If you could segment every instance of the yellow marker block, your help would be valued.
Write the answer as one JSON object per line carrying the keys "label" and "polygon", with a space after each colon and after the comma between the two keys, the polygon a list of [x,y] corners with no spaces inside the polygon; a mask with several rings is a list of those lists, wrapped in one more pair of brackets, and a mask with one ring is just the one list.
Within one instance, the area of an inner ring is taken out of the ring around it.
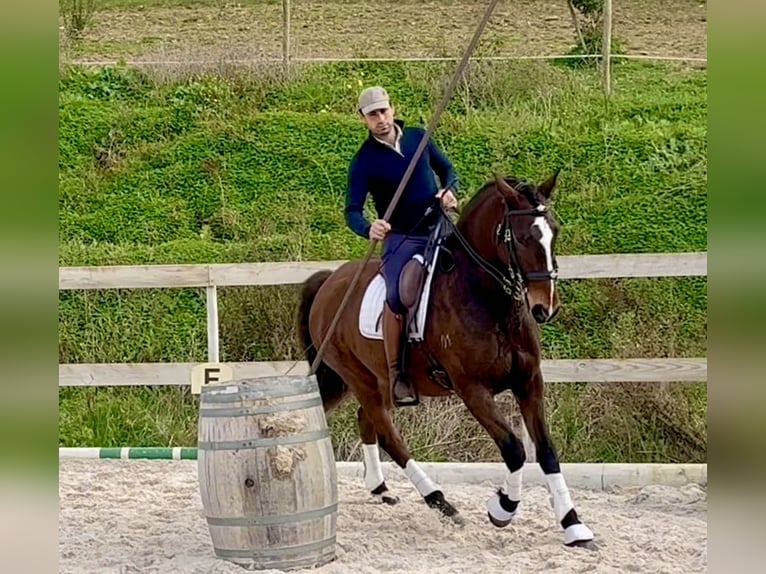
{"label": "yellow marker block", "polygon": [[207,363],[194,366],[191,375],[191,393],[197,395],[201,393],[201,387],[204,385],[222,383],[229,381],[233,379],[233,373],[231,367],[227,365],[219,363]]}

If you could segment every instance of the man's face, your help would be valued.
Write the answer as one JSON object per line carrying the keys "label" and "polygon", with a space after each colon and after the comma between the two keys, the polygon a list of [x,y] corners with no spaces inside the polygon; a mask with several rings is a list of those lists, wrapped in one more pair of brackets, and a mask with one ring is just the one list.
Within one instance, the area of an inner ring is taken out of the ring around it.
{"label": "man's face", "polygon": [[394,128],[394,108],[390,106],[384,109],[379,109],[373,110],[364,115],[363,118],[369,130],[375,135],[379,137],[387,136]]}

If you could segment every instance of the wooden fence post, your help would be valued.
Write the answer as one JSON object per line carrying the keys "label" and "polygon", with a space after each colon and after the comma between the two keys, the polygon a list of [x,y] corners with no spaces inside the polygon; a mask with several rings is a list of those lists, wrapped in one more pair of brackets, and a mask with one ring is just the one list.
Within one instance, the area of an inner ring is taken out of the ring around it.
{"label": "wooden fence post", "polygon": [[522,416],[517,407],[510,418],[511,428],[514,433],[522,442],[525,451],[527,463],[533,463],[537,462],[536,455],[536,448],[527,429]]}
{"label": "wooden fence post", "polygon": [[589,52],[580,28],[575,9],[572,0],[568,0],[568,6],[570,14],[576,34],[578,38],[583,49],[583,54],[587,55]]}
{"label": "wooden fence post", "polygon": [[219,362],[219,336],[218,315],[217,292],[216,285],[206,287],[207,328],[208,358],[209,362],[214,363]]}
{"label": "wooden fence post", "polygon": [[283,60],[283,64],[285,72],[289,71],[290,61],[290,39],[291,41],[290,26],[291,19],[290,10],[290,0],[282,0],[283,11],[282,50]]}
{"label": "wooden fence post", "polygon": [[604,0],[604,23],[602,49],[602,63],[603,83],[605,94],[608,97],[611,93],[611,49],[612,27],[612,0]]}

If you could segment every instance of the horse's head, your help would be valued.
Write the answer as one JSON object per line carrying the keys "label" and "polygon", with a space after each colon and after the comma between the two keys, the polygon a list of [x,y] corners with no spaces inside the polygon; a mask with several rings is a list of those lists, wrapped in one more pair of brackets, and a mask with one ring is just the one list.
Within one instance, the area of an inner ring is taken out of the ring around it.
{"label": "horse's head", "polygon": [[467,206],[461,217],[461,231],[479,254],[496,267],[507,270],[504,274],[508,280],[506,290],[515,282],[514,295],[521,295],[517,292],[520,288],[526,291],[526,299],[534,319],[539,323],[544,323],[553,319],[559,309],[559,301],[556,288],[557,266],[554,248],[558,232],[558,226],[549,209],[558,171],[540,186],[509,178],[499,178],[485,186]]}

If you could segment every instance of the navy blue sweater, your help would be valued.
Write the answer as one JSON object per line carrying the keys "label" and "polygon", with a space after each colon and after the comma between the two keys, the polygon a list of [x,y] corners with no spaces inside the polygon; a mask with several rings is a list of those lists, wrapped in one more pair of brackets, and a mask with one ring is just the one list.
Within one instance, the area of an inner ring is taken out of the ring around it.
{"label": "navy blue sweater", "polygon": [[[400,142],[401,154],[377,140],[370,134],[352,159],[349,169],[345,211],[346,223],[352,231],[367,239],[371,225],[363,216],[363,209],[368,193],[372,196],[379,219],[383,217],[425,132],[421,127],[404,127],[402,120],[394,120],[403,130]],[[457,190],[457,179],[452,165],[442,151],[430,140],[423,151],[389,220],[393,231],[413,235],[423,235],[428,233],[428,227],[436,221],[436,211],[421,221],[427,208],[433,204],[434,198],[439,189],[448,186],[453,190]],[[437,185],[434,174],[438,175],[441,185]]]}

